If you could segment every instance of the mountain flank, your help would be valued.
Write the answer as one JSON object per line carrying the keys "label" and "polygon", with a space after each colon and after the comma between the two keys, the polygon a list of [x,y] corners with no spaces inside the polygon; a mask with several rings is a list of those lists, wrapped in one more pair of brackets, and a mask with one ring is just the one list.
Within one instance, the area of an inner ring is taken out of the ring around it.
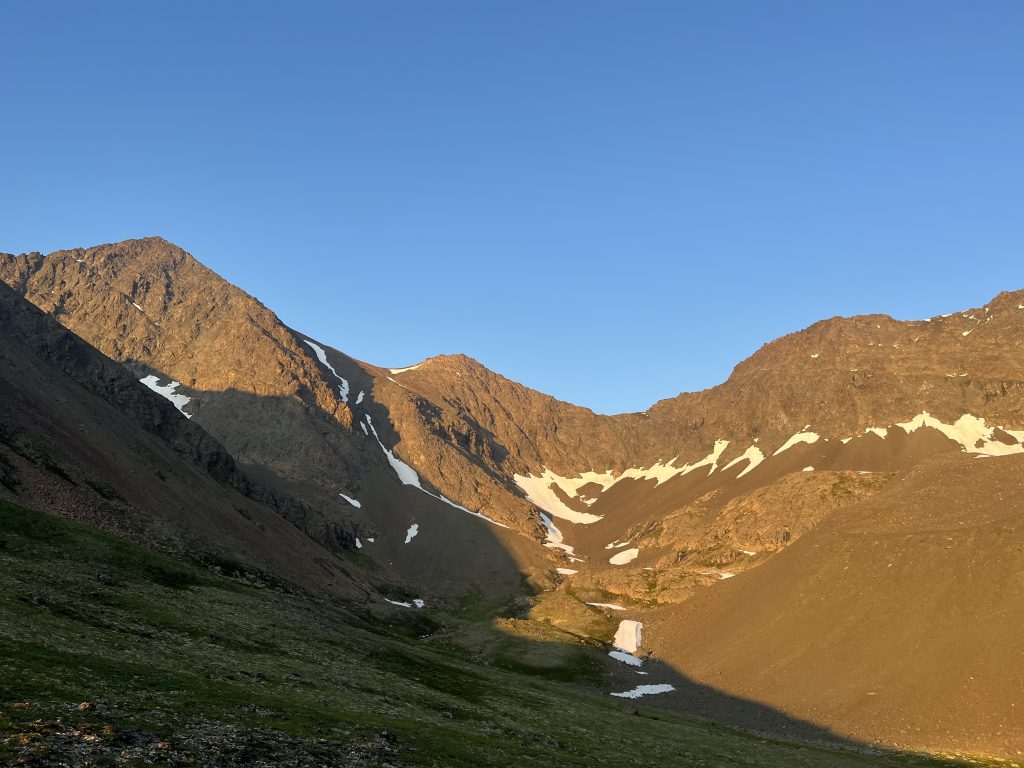
{"label": "mountain flank", "polygon": [[[1013,677],[971,673],[989,627],[1014,634],[1016,609],[1004,599],[1019,571],[1012,536],[998,533],[1023,511],[1017,485],[1024,438],[1024,291],[1002,293],[983,307],[917,321],[898,321],[883,315],[831,318],[765,345],[718,387],[661,401],[642,413],[602,416],[515,383],[462,355],[439,356],[399,370],[374,366],[286,326],[267,308],[163,239],[150,238],[51,254],[0,255],[0,278],[49,316],[121,363],[132,377],[175,404],[177,421],[197,424],[237,460],[239,471],[268,498],[293,500],[288,520],[312,541],[354,563],[364,580],[410,610],[421,603],[458,611],[473,606],[506,607],[496,624],[508,636],[560,637],[570,643],[606,645],[613,675],[651,671],[651,695],[663,704],[746,727],[760,727],[739,702],[761,702],[788,717],[845,737],[935,751],[967,750],[1010,757],[1017,734],[1004,712],[1020,701]],[[950,533],[954,555],[938,551],[930,515],[962,517],[962,526],[981,535]],[[653,680],[658,660],[716,695],[691,695],[694,687]],[[877,554],[896,540],[912,569],[878,571]],[[493,635],[458,638],[468,652],[487,660]],[[977,605],[979,618],[946,628],[960,603]],[[954,686],[967,677],[978,682],[969,706]],[[1009,666],[1019,651],[1011,642],[996,657]],[[922,717],[896,718],[899,708],[920,710]]]}

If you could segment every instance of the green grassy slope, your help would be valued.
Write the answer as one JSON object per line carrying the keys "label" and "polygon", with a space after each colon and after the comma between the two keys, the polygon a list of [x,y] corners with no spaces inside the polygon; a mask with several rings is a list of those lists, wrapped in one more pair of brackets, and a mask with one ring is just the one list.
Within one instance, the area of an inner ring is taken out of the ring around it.
{"label": "green grassy slope", "polygon": [[625,714],[621,701],[557,682],[559,669],[532,676],[470,662],[465,651],[425,638],[451,618],[408,610],[409,623],[388,626],[334,605],[269,584],[251,584],[232,577],[230,563],[218,567],[168,558],[82,525],[0,503],[0,765],[346,766],[788,766],[937,766],[954,764],[916,755],[848,751],[777,742],[642,707],[637,714]]}

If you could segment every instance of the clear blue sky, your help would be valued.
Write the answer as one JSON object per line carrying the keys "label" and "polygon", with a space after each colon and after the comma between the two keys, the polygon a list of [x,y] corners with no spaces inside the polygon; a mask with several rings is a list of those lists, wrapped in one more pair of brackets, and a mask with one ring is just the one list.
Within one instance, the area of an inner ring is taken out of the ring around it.
{"label": "clear blue sky", "polygon": [[515,380],[602,412],[642,410],[655,400],[722,382],[735,364],[771,339],[836,314],[884,312],[906,320],[978,305],[1002,290],[1024,288],[1024,2],[866,1],[604,2],[600,0],[341,2],[47,2],[0,0],[0,251],[48,251],[159,233],[262,300],[292,326],[361,359],[390,366],[404,366],[436,353],[465,352]]}

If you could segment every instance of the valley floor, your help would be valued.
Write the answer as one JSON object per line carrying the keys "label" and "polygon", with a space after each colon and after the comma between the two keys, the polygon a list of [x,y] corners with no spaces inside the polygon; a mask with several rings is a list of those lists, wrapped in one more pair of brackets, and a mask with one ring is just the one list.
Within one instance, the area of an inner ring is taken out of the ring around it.
{"label": "valley floor", "polygon": [[448,639],[456,619],[427,611],[398,611],[383,620],[268,582],[239,577],[230,563],[206,564],[169,558],[82,525],[0,503],[0,763],[7,765],[330,766],[788,766],[948,766],[964,764],[923,755],[786,743],[623,702],[564,680],[603,680],[602,653],[562,649],[560,666],[502,669],[497,659],[485,665]]}

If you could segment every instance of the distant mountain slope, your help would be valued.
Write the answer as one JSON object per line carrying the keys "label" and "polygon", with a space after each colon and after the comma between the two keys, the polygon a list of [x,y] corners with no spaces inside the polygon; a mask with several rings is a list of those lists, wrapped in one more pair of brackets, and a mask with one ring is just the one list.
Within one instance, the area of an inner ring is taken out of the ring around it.
{"label": "distant mountain slope", "polygon": [[1024,744],[1024,719],[1017,710],[1024,706],[1024,456],[981,458],[951,456],[920,465],[873,497],[830,516],[793,545],[755,569],[707,589],[689,601],[648,617],[650,648],[682,672],[732,695],[760,701],[797,717],[829,727],[846,736],[910,748],[985,753],[1014,757]]}

